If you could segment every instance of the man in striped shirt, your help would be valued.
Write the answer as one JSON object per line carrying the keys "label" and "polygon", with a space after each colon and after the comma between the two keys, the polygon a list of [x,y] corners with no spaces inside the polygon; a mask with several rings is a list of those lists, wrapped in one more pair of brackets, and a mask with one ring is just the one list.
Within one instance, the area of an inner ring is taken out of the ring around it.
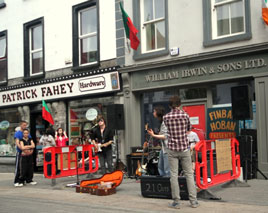
{"label": "man in striped shirt", "polygon": [[181,160],[182,168],[186,177],[187,185],[191,207],[195,208],[199,206],[197,199],[197,195],[194,180],[192,168],[192,164],[190,152],[190,147],[189,142],[187,138],[187,132],[191,130],[191,126],[189,117],[187,113],[180,109],[181,101],[178,96],[174,96],[169,99],[169,104],[171,111],[163,117],[164,122],[168,129],[168,156],[170,168],[171,175],[170,179],[173,203],[170,204],[169,207],[176,208],[180,208],[179,202],[180,198],[180,195],[178,181],[178,166],[179,160]]}

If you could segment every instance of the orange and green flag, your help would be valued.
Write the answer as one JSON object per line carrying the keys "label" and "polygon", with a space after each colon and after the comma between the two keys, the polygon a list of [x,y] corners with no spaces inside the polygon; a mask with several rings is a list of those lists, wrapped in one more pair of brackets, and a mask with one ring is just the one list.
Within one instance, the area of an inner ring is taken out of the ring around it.
{"label": "orange and green flag", "polygon": [[123,8],[121,3],[120,1],[120,6],[122,14],[123,21],[125,30],[126,36],[130,41],[130,44],[131,48],[137,50],[138,47],[140,42],[137,36],[138,31],[133,24],[130,18]]}
{"label": "orange and green flag", "polygon": [[262,0],[262,17],[264,21],[266,24],[267,26],[268,24],[268,0]]}
{"label": "orange and green flag", "polygon": [[42,115],[43,119],[47,121],[51,124],[54,125],[54,121],[50,111],[47,105],[43,99],[42,101]]}

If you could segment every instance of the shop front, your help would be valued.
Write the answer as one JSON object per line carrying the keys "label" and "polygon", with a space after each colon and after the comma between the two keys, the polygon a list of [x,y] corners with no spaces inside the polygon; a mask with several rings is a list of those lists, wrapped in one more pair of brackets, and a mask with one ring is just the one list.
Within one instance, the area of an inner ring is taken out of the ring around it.
{"label": "shop front", "polygon": [[[169,98],[174,95],[179,95],[182,101],[182,109],[188,113],[194,130],[198,135],[200,139],[220,139],[234,137],[238,137],[242,134],[248,134],[252,135],[253,140],[252,144],[253,148],[244,150],[247,154],[254,157],[257,166],[262,167],[263,172],[267,175],[268,171],[267,151],[265,154],[262,150],[267,148],[267,139],[263,132],[267,130],[267,125],[261,115],[267,115],[268,109],[264,102],[261,108],[258,104],[263,103],[268,92],[264,88],[266,84],[257,83],[257,79],[267,78],[268,74],[268,56],[262,52],[251,52],[251,53],[221,57],[219,54],[217,58],[202,60],[182,60],[177,62],[171,61],[166,63],[166,65],[154,64],[122,71],[125,80],[124,85],[126,87],[125,82],[129,82],[129,88],[125,88],[125,104],[138,114],[129,126],[141,127],[133,133],[133,129],[125,134],[130,136],[125,140],[131,140],[133,134],[138,134],[132,142],[130,146],[141,146],[148,136],[144,128],[145,124],[153,128],[155,132],[159,131],[159,121],[153,117],[153,108],[160,105],[165,108],[167,114],[170,110],[168,104]],[[139,110],[133,109],[140,105]],[[257,91],[256,84],[259,88]]]}
{"label": "shop front", "polygon": [[[1,108],[0,115],[0,123],[1,127],[0,134],[0,157],[9,156],[15,156],[16,153],[14,139],[15,128],[19,126],[19,122],[22,120],[28,121],[31,134],[36,145],[37,149],[41,149],[39,142],[47,127],[51,127],[55,130],[60,127],[64,129],[69,137],[69,145],[85,144],[89,139],[90,132],[96,125],[96,119],[98,115],[102,115],[107,119],[107,107],[114,104],[120,104],[120,98],[117,94],[121,91],[120,78],[116,67],[109,68],[59,77],[51,79],[47,79],[6,88],[1,88],[0,93],[0,104]],[[54,121],[54,125],[50,124],[42,118],[42,100],[45,100],[51,112]],[[111,121],[107,120],[108,126]]]}

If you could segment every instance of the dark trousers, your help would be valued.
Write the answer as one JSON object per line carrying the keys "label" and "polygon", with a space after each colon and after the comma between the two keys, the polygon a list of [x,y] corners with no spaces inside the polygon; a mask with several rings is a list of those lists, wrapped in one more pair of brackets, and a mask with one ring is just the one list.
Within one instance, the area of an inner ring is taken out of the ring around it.
{"label": "dark trousers", "polygon": [[113,161],[112,154],[112,149],[107,150],[102,152],[99,152],[98,155],[101,167],[102,174],[105,174],[106,172],[106,168],[105,164],[107,161],[108,167],[108,172],[113,172],[112,161]]}
{"label": "dark trousers", "polygon": [[33,176],[33,155],[28,155],[30,156],[21,156],[20,161],[20,169],[21,173],[20,178],[20,183],[24,183],[26,181],[28,183],[32,182]]}
{"label": "dark trousers", "polygon": [[17,183],[21,182],[20,181],[20,163],[21,153],[19,152],[16,153],[15,166],[15,175],[14,184]]}

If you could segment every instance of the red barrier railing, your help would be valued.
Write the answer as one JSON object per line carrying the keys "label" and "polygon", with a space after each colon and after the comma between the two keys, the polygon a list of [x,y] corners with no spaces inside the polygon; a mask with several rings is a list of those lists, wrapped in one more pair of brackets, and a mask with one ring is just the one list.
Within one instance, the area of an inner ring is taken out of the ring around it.
{"label": "red barrier railing", "polygon": [[[44,159],[43,170],[45,177],[51,179],[59,178],[69,176],[91,173],[98,171],[98,156],[93,156],[94,150],[94,145],[80,145],[82,146],[77,146],[55,147],[49,147],[43,150],[44,155]],[[84,160],[88,158],[87,162]]]}
{"label": "red barrier railing", "polygon": [[[196,183],[198,187],[202,189],[206,189],[210,187],[236,179],[240,176],[240,163],[239,146],[239,142],[234,138],[231,139],[231,152],[232,170],[224,172],[225,173],[217,173],[215,174],[216,165],[214,165],[214,154],[216,153],[215,144],[215,140],[202,140],[196,144],[195,148],[196,154],[196,167],[195,165],[196,173]],[[201,154],[201,162],[198,158],[200,152]],[[208,164],[210,168],[208,171]]]}

